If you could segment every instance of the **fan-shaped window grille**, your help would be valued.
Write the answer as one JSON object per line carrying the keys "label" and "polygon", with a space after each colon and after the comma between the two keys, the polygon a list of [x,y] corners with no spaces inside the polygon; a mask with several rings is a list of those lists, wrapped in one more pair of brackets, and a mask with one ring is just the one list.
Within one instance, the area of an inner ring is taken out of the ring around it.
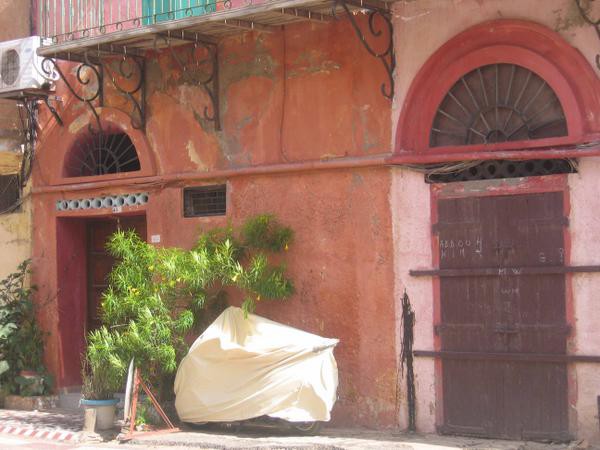
{"label": "fan-shaped window grille", "polygon": [[514,64],[493,64],[480,67],[466,74],[455,83],[441,103],[434,119],[430,137],[430,147],[482,144],[547,138],[567,135],[567,125],[561,104],[551,87],[541,78],[530,70]]}
{"label": "fan-shaped window grille", "polygon": [[99,133],[97,134],[91,134],[85,139],[78,142],[72,150],[67,163],[66,174],[69,177],[103,175],[135,171],[140,170],[140,164],[135,147],[127,134],[123,133],[115,133],[111,134]]}

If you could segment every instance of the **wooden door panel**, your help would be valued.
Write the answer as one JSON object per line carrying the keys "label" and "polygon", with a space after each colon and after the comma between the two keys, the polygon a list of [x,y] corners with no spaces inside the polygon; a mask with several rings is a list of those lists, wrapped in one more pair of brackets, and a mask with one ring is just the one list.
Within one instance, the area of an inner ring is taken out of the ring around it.
{"label": "wooden door panel", "polygon": [[[494,416],[495,412],[493,405],[499,401],[499,394],[493,387],[501,385],[498,379],[503,374],[494,367],[499,364],[482,364],[478,361],[449,360],[444,362],[443,369],[444,417],[445,421],[444,426],[446,432],[470,435],[486,435],[496,419]],[[481,383],[481,380],[489,380],[489,384]]]}
{"label": "wooden door panel", "polygon": [[511,409],[505,414],[503,436],[509,438],[516,436],[526,439],[565,438],[568,427],[566,411],[567,411],[567,400],[563,382],[566,378],[566,368],[565,364],[549,363],[513,362],[506,365],[505,372],[504,395],[507,406]]}
{"label": "wooden door panel", "polygon": [[99,308],[101,303],[102,295],[108,285],[108,277],[114,264],[114,259],[108,252],[106,248],[106,244],[111,235],[118,229],[127,230],[133,230],[145,240],[146,238],[146,220],[144,216],[134,216],[130,217],[123,217],[118,219],[103,219],[90,221],[87,225],[88,242],[87,257],[88,264],[87,317],[86,332],[98,328],[101,324],[99,316]]}
{"label": "wooden door panel", "polygon": [[[442,364],[444,409],[444,429],[449,432],[507,438],[566,436],[566,366],[558,363],[534,363],[511,360],[510,353],[535,353],[566,354],[565,275],[520,275],[519,268],[564,265],[564,218],[561,193],[440,200],[438,204],[439,222],[433,230],[438,233],[440,248],[440,269],[493,268],[499,275],[489,276],[467,275],[440,279],[441,324],[437,327],[442,350],[457,352],[476,352],[476,359],[444,360]],[[507,354],[506,360],[499,361],[484,357],[490,353]]]}

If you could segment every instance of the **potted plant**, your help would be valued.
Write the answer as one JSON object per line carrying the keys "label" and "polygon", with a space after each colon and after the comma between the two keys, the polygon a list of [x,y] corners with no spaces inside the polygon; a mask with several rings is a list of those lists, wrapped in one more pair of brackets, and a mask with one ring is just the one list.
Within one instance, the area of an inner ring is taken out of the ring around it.
{"label": "potted plant", "polygon": [[102,430],[107,430],[114,427],[116,407],[118,399],[114,398],[114,393],[118,388],[118,382],[110,366],[98,359],[92,349],[92,359],[90,362],[90,350],[88,346],[88,351],[82,360],[82,398],[79,404],[87,410],[95,410],[95,414],[90,417],[87,413],[85,417],[86,422],[84,428],[89,431]]}
{"label": "potted plant", "polygon": [[[279,224],[273,216],[266,214],[249,219],[237,231],[230,227],[214,230],[201,235],[196,245],[190,251],[179,248],[158,248],[144,241],[134,231],[118,231],[107,241],[107,248],[117,261],[110,274],[108,289],[104,292],[100,308],[102,326],[88,334],[85,358],[83,407],[97,407],[102,400],[102,406],[115,405],[113,394],[123,387],[129,362],[134,359],[144,381],[151,385],[161,403],[170,402],[173,396],[173,380],[178,362],[187,352],[186,336],[193,330],[200,332],[207,308],[224,309],[226,289],[236,288],[245,298],[242,306],[246,312],[252,311],[256,303],[262,299],[288,299],[294,291],[292,283],[285,275],[285,266],[269,264],[269,254],[286,251],[293,238],[292,230]],[[112,427],[112,417],[101,423]]]}

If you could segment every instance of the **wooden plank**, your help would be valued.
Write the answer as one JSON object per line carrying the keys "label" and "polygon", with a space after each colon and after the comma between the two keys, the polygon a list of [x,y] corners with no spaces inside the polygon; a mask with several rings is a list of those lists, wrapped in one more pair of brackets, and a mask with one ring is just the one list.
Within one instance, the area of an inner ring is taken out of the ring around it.
{"label": "wooden plank", "polygon": [[273,12],[287,16],[306,19],[306,20],[316,22],[318,23],[329,22],[333,20],[333,17],[330,15],[319,13],[315,13],[311,11],[306,9],[296,8],[282,8]]}
{"label": "wooden plank", "polygon": [[600,363],[600,356],[592,355],[569,355],[553,354],[531,353],[509,353],[468,352],[450,351],[435,351],[415,350],[412,354],[416,357],[428,357],[444,359],[467,360],[484,360],[507,361],[539,362],[542,363],[571,363],[575,362]]}
{"label": "wooden plank", "polygon": [[600,265],[587,265],[583,266],[548,266],[526,267],[508,267],[486,268],[447,269],[436,269],[410,270],[409,274],[416,277],[427,276],[450,277],[487,276],[514,276],[529,275],[552,274],[583,273],[593,273],[600,272]]}
{"label": "wooden plank", "polygon": [[251,31],[272,32],[279,31],[280,27],[268,25],[246,20],[232,18],[234,19],[223,19],[222,25],[235,28]]}
{"label": "wooden plank", "polygon": [[0,175],[5,175],[18,173],[20,170],[22,155],[18,153],[9,151],[0,151]]}
{"label": "wooden plank", "polygon": [[389,5],[385,1],[375,0],[344,0],[344,3],[351,5],[360,9],[366,9],[377,10],[387,12],[391,11]]}

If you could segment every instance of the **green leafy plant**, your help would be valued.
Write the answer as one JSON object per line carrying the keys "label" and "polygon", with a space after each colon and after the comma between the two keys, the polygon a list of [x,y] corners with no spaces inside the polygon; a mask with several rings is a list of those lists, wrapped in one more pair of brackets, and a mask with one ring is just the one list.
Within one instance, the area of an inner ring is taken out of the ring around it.
{"label": "green leafy plant", "polygon": [[[24,395],[42,395],[48,392],[52,384],[52,379],[47,373],[43,364],[44,340],[46,335],[42,332],[37,323],[36,316],[36,305],[31,298],[36,290],[35,286],[28,287],[26,283],[27,276],[30,272],[30,260],[25,260],[18,267],[16,271],[0,281],[0,385],[12,393]],[[20,372],[25,370],[35,372],[37,376],[21,376]]]}
{"label": "green leafy plant", "polygon": [[146,397],[138,403],[137,408],[136,420],[135,424],[138,426],[143,425],[159,425],[162,421],[162,420],[156,411],[150,399]]}
{"label": "green leafy plant", "polygon": [[114,393],[121,388],[121,377],[120,372],[114,369],[111,365],[105,364],[102,360],[102,353],[88,347],[88,351],[86,356],[82,358],[82,369],[81,373],[82,381],[82,397],[88,400],[108,400],[114,398]]}
{"label": "green leafy plant", "polygon": [[147,380],[166,388],[160,392],[171,391],[170,379],[173,375],[181,358],[187,351],[185,337],[193,329],[199,330],[206,321],[206,312],[216,308],[220,312],[226,303],[226,293],[232,290],[240,290],[244,299],[242,306],[247,313],[253,311],[258,301],[289,298],[294,291],[293,284],[285,275],[285,266],[269,264],[271,253],[286,251],[293,240],[293,230],[283,226],[271,215],[261,215],[247,220],[239,230],[229,227],[217,229],[201,235],[194,247],[189,250],[177,248],[157,248],[145,242],[133,231],[117,231],[109,240],[106,247],[118,261],[109,277],[109,286],[103,297],[101,308],[102,327],[88,334],[87,358],[94,378],[97,370],[108,370],[110,380],[123,380],[130,360],[133,358]]}

